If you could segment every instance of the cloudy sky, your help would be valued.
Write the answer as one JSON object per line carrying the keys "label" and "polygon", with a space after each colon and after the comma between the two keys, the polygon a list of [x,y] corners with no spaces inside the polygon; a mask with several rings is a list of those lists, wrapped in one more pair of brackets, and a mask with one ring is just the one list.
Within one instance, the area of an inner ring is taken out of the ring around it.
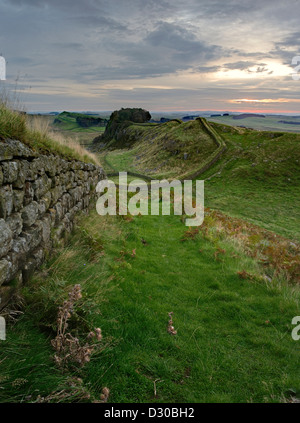
{"label": "cloudy sky", "polygon": [[7,81],[1,81],[1,89],[17,90],[28,111],[77,110],[113,110],[122,107],[142,107],[152,111],[185,110],[213,110],[281,112],[300,113],[300,80],[291,76],[298,76],[296,66],[300,59],[292,65],[293,57],[300,56],[300,1],[292,0],[284,2],[276,0],[51,0],[0,0],[0,51],[7,61]]}

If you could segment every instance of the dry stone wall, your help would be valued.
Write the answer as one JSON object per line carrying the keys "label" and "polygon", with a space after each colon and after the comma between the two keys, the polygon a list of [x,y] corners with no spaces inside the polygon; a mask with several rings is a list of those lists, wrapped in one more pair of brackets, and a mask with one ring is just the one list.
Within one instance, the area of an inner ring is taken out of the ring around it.
{"label": "dry stone wall", "polygon": [[72,229],[74,222],[74,218],[78,212],[88,210],[91,201],[96,194],[95,189],[98,182],[105,177],[103,169],[97,166],[74,160],[68,160],[53,154],[45,154],[37,153],[21,142],[16,140],[0,141],[0,296],[1,300],[0,309],[7,304],[18,287],[27,280],[35,269],[40,266],[53,247],[59,244]]}

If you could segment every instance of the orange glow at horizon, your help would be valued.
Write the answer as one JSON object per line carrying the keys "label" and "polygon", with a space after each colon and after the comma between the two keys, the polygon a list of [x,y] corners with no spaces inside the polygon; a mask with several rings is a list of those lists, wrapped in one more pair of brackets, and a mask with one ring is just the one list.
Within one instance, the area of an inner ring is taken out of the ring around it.
{"label": "orange glow at horizon", "polygon": [[254,104],[258,103],[262,103],[266,104],[271,103],[295,103],[300,102],[300,99],[288,99],[280,98],[278,99],[236,99],[228,100],[229,103],[239,103],[237,104],[246,103],[254,103]]}

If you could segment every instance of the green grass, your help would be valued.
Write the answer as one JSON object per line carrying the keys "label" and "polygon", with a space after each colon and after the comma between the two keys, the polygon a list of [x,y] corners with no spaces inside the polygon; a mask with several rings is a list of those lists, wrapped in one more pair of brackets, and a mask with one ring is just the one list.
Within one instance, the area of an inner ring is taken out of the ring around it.
{"label": "green grass", "polygon": [[205,179],[205,198],[206,206],[224,211],[232,216],[241,217],[261,226],[292,239],[300,240],[299,224],[300,216],[300,197],[299,193],[300,173],[300,140],[299,135],[293,134],[261,132],[244,130],[240,133],[229,131],[228,127],[215,125],[224,138],[227,146],[227,150],[220,160],[211,168],[198,178]]}
{"label": "green grass", "polygon": [[300,127],[298,123],[298,125],[288,124],[281,123],[280,121],[294,122],[300,122],[300,116],[296,117],[281,115],[272,116],[267,114],[265,118],[261,117],[246,117],[242,119],[233,119],[232,115],[229,116],[211,117],[207,117],[208,121],[217,123],[222,124],[234,126],[243,126],[245,127],[263,131],[272,131],[291,132],[300,133]]}
{"label": "green grass", "polygon": [[67,112],[63,112],[55,118],[56,123],[54,123],[54,127],[55,127],[60,130],[64,131],[80,133],[81,132],[86,133],[90,133],[95,134],[92,136],[103,133],[105,129],[105,127],[97,126],[83,127],[78,124],[76,120],[76,117],[91,117],[91,116],[78,113]]}
{"label": "green grass", "polygon": [[[232,216],[244,218],[251,222],[295,240],[300,240],[299,224],[300,218],[300,197],[298,188],[300,183],[300,135],[290,133],[257,131],[211,123],[210,127],[219,134],[226,144],[227,150],[211,168],[197,178],[205,180],[205,200],[206,206],[224,211]],[[104,152],[106,171],[131,171],[149,175],[155,179],[187,177],[205,164],[207,158],[216,151],[216,144],[206,144],[205,134],[197,121],[185,123],[171,122],[163,125],[143,127],[133,125],[127,129],[128,136],[124,138],[131,141],[131,147]],[[187,160],[183,160],[182,155],[184,151],[190,151]],[[169,149],[181,150],[177,155]],[[199,148],[199,139],[201,139],[203,149]]]}
{"label": "green grass", "polygon": [[176,120],[161,125],[145,124],[133,124],[126,128],[125,134],[117,141],[112,140],[108,145],[111,148],[117,148],[119,150],[109,151],[106,156],[106,160],[114,169],[126,169],[143,174],[147,174],[156,178],[175,178],[185,177],[189,174],[196,172],[207,159],[217,150],[217,146],[211,135],[204,130],[200,121],[184,123]]}
{"label": "green grass", "polygon": [[88,151],[61,137],[57,138],[54,134],[49,134],[48,128],[44,125],[45,121],[44,119],[40,118],[38,125],[31,125],[27,123],[32,123],[32,118],[27,118],[25,114],[19,113],[12,110],[0,101],[0,141],[10,138],[11,139],[16,139],[26,144],[34,150],[43,153],[50,153],[57,154],[66,158],[80,160],[84,162],[98,164],[97,158]]}
{"label": "green grass", "polygon": [[0,402],[30,402],[35,400],[39,394],[55,391],[63,382],[65,378],[55,366],[50,353],[49,338],[39,330],[35,323],[26,317],[23,317],[18,320],[17,327],[9,329],[6,342],[1,341],[0,360],[1,373],[0,380]]}
{"label": "green grass", "polygon": [[[289,277],[287,255],[294,246],[279,237],[215,212],[208,212],[200,230],[189,230],[179,216],[100,217],[94,211],[80,221],[68,245],[57,250],[56,254],[22,290],[26,312],[13,325],[8,324],[8,340],[0,346],[0,402],[33,402],[40,395],[44,397],[52,395],[52,401],[85,402],[86,398],[76,391],[64,398],[59,392],[69,390],[67,378],[79,376],[93,399],[98,399],[105,385],[111,390],[109,402],[284,402],[290,400],[289,391],[300,393],[299,344],[291,338],[292,318],[299,315],[299,285]],[[217,124],[211,124],[227,145],[227,152],[199,179],[205,179],[205,206],[223,210],[230,216],[237,216],[295,240],[299,240],[299,135],[251,131]],[[55,366],[50,342],[55,336],[56,313],[71,286],[81,283],[84,295],[70,329],[81,338],[92,327],[101,327],[104,337],[104,348],[83,368],[61,373]],[[195,126],[170,122],[166,133],[158,133],[160,127],[135,125],[128,131],[130,143],[138,133],[141,141],[133,144],[130,149],[108,151],[105,164],[106,170],[131,170],[140,172],[160,163],[167,151],[160,147],[175,139],[180,148],[195,149]],[[168,164],[157,169],[152,176],[181,174],[199,167],[206,158],[204,147],[196,160],[185,160],[185,169],[180,168],[183,159],[170,153]],[[173,336],[167,332],[168,314],[171,310],[177,335]],[[258,251],[267,252],[274,263],[269,266]],[[200,133],[203,146],[210,145],[210,141]],[[138,161],[136,155],[145,155]]]}
{"label": "green grass", "polygon": [[126,171],[137,172],[138,170],[137,166],[133,163],[136,156],[136,149],[131,149],[129,150],[115,150],[111,152],[105,154],[105,159],[106,165],[107,170],[111,172],[114,171]]}
{"label": "green grass", "polygon": [[21,139],[25,139],[26,129],[26,120],[24,115],[15,112],[11,110],[3,104],[0,99],[0,138],[4,139],[6,138]]}
{"label": "green grass", "polygon": [[[273,278],[272,282],[265,282],[262,277],[264,270],[239,247],[227,239],[208,239],[200,234],[185,242],[181,241],[187,229],[178,216],[143,216],[128,220],[112,217],[100,217],[94,212],[80,224],[67,248],[58,251],[57,255],[25,289],[26,313],[13,327],[8,326],[8,340],[1,349],[0,358],[1,378],[0,401],[26,401],[26,395],[48,395],[63,383],[62,376],[53,366],[50,339],[54,337],[55,311],[70,286],[80,282],[84,296],[80,314],[83,324],[102,328],[106,348],[81,370],[77,372],[94,397],[98,398],[104,385],[111,390],[110,402],[270,402],[286,401],[288,389],[299,391],[299,346],[291,337],[291,319],[299,313],[299,290],[287,285],[283,279]],[[167,333],[168,314],[171,310],[177,335],[173,336]],[[17,390],[11,386],[16,379],[31,380],[23,383]],[[242,280],[236,273],[243,270],[253,276]],[[26,330],[26,349],[21,349],[19,340],[23,337]],[[218,249],[223,249],[224,253],[216,255]],[[153,396],[156,382],[157,396]]]}

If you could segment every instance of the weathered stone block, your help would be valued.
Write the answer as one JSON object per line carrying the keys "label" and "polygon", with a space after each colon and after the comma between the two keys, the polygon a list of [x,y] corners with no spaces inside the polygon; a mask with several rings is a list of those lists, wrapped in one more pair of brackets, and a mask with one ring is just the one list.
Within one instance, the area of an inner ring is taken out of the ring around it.
{"label": "weathered stone block", "polygon": [[81,186],[77,186],[77,187],[73,189],[69,192],[73,199],[75,204],[78,202],[79,202],[83,195],[83,188]]}
{"label": "weathered stone block", "polygon": [[19,211],[23,208],[24,202],[24,198],[25,192],[22,190],[13,190],[13,206],[15,211]]}
{"label": "weathered stone block", "polygon": [[46,210],[46,206],[44,202],[42,201],[38,203],[38,219],[41,219],[45,214]]}
{"label": "weathered stone block", "polygon": [[54,208],[50,208],[48,211],[49,215],[51,219],[51,227],[54,227],[55,226],[56,216],[56,210]]}
{"label": "weathered stone block", "polygon": [[51,206],[53,206],[59,199],[63,194],[63,191],[62,186],[59,185],[57,186],[51,190]]}
{"label": "weathered stone block", "polygon": [[66,213],[72,206],[72,198],[70,194],[67,193],[63,195],[61,199],[61,203],[63,208],[64,213]]}
{"label": "weathered stone block", "polygon": [[42,247],[41,247],[37,249],[32,254],[36,261],[36,265],[39,267],[43,263],[44,257],[45,256],[44,251]]}
{"label": "weathered stone block", "polygon": [[42,242],[47,249],[50,245],[51,227],[51,216],[47,214],[41,221],[42,235]]}
{"label": "weathered stone block", "polygon": [[33,162],[29,162],[25,160],[21,160],[23,161],[20,161],[20,168],[24,174],[26,182],[27,181],[34,181],[37,177],[37,172],[36,167]]}
{"label": "weathered stone block", "polygon": [[34,201],[33,201],[22,209],[21,212],[22,217],[24,226],[32,226],[37,220],[39,211],[38,208],[38,203]]}
{"label": "weathered stone block", "polygon": [[3,179],[4,179],[1,165],[0,168],[0,187],[3,183]]}
{"label": "weathered stone block", "polygon": [[12,183],[17,180],[19,168],[18,163],[14,161],[7,161],[9,162],[4,162],[2,163],[3,181],[5,183]]}
{"label": "weathered stone block", "polygon": [[25,238],[26,242],[26,249],[27,247],[29,252],[30,252],[36,249],[40,244],[42,240],[42,227],[39,221],[38,224],[37,224],[23,232],[22,233],[22,237]]}
{"label": "weathered stone block", "polygon": [[45,169],[47,173],[51,178],[55,176],[57,172],[57,164],[58,162],[56,157],[54,156],[50,156],[52,157],[48,157],[48,159],[46,162],[46,169]]}
{"label": "weathered stone block", "polygon": [[40,201],[44,203],[45,204],[46,212],[49,208],[51,203],[51,192],[49,191],[47,192],[43,195],[43,196]]}
{"label": "weathered stone block", "polygon": [[12,245],[13,233],[11,229],[4,219],[0,219],[0,258],[4,256],[8,253],[11,248]]}
{"label": "weathered stone block", "polygon": [[88,196],[84,197],[82,201],[83,201],[83,208],[86,209],[87,209],[90,203],[90,198],[91,197]]}
{"label": "weathered stone block", "polygon": [[9,160],[13,159],[13,152],[11,147],[4,141],[0,140],[0,161]]}
{"label": "weathered stone block", "polygon": [[24,187],[25,179],[25,171],[23,163],[23,161],[17,161],[18,171],[17,179],[14,181],[13,182],[13,188],[17,188],[20,189]]}
{"label": "weathered stone block", "polygon": [[54,208],[56,212],[56,218],[55,223],[57,226],[62,219],[63,219],[64,213],[62,205],[59,201],[55,206]]}
{"label": "weathered stone block", "polygon": [[33,184],[34,194],[34,198],[35,200],[39,200],[44,194],[50,190],[52,182],[51,181],[46,175],[43,175],[43,176],[37,179]]}
{"label": "weathered stone block", "polygon": [[[14,238],[18,236],[22,231],[23,226],[23,222],[22,218],[21,213],[15,213],[13,214],[7,218],[6,222],[10,229],[12,233]],[[0,237],[1,239],[1,234]],[[0,230],[1,232],[1,228]],[[0,243],[1,245],[1,241]]]}
{"label": "weathered stone block", "polygon": [[13,209],[13,194],[11,185],[7,185],[0,188],[0,218],[4,218],[5,219],[12,213]]}
{"label": "weathered stone block", "polygon": [[0,286],[4,283],[8,281],[9,279],[10,270],[12,266],[10,262],[9,261],[5,259],[1,259],[0,262]]}
{"label": "weathered stone block", "polygon": [[32,163],[38,175],[42,175],[41,176],[45,174],[46,160],[47,160],[46,156],[41,156],[35,159],[34,159]]}
{"label": "weathered stone block", "polygon": [[27,205],[33,201],[34,196],[34,192],[33,183],[31,182],[27,182],[25,183],[24,198],[24,204]]}
{"label": "weathered stone block", "polygon": [[23,236],[21,236],[13,240],[13,242],[11,252],[16,254],[19,259],[21,259],[23,256],[25,259],[26,254],[28,253],[30,249],[28,243],[27,244],[28,239]]}
{"label": "weathered stone block", "polygon": [[35,152],[18,140],[7,139],[4,141],[0,141],[0,161],[6,160],[10,160],[14,157],[20,157],[22,158],[27,157],[27,158],[31,157],[35,157],[38,153]]}

